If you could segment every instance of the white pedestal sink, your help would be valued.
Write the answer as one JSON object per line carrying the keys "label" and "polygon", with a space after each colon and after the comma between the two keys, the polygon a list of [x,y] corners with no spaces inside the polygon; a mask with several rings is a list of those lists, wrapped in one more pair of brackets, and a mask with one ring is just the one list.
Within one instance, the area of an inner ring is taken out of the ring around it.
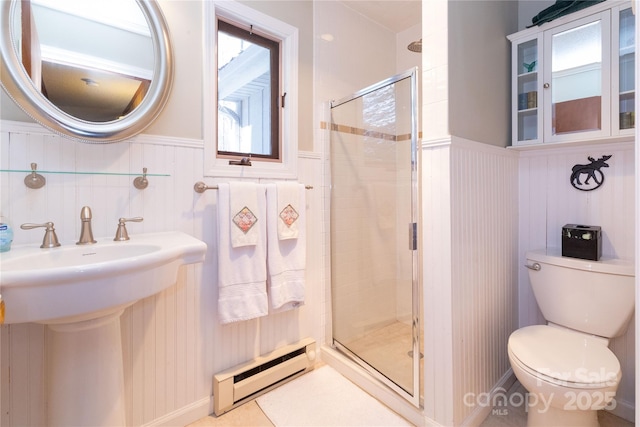
{"label": "white pedestal sink", "polygon": [[6,306],[5,323],[36,322],[46,324],[51,331],[50,364],[48,383],[48,424],[52,426],[125,426],[124,393],[120,316],[126,307],[143,298],[156,294],[176,283],[180,265],[203,262],[206,250],[206,243],[180,232],[164,232],[135,235],[127,242],[115,242],[109,239],[99,239],[96,244],[84,246],[69,245],[51,249],[41,249],[34,245],[15,246],[10,252],[0,254],[0,287]]}

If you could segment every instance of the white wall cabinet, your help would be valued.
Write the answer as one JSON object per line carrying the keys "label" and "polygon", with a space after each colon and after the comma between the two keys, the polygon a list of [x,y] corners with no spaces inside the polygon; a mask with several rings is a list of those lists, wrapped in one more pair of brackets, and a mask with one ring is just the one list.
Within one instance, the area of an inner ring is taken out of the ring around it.
{"label": "white wall cabinet", "polygon": [[633,136],[635,121],[634,101],[635,97],[634,65],[635,61],[635,20],[628,3],[607,1],[550,22],[507,36],[512,44],[512,146],[523,146],[547,143],[618,140],[627,139]]}

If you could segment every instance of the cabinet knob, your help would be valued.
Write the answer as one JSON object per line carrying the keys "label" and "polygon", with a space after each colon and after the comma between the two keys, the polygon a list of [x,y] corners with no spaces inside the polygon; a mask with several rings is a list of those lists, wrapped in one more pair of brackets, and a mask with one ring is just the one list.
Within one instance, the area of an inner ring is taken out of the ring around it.
{"label": "cabinet knob", "polygon": [[549,83],[544,83],[543,86],[546,90],[547,89],[550,87]]}

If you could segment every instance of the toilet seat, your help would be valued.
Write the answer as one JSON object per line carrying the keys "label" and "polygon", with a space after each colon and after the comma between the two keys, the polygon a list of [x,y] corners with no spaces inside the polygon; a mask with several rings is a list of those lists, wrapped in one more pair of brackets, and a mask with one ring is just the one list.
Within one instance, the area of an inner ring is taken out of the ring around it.
{"label": "toilet seat", "polygon": [[584,388],[595,388],[617,384],[621,376],[619,361],[610,349],[604,344],[600,338],[572,331],[544,325],[535,325],[519,329],[512,333],[509,339],[508,348],[512,356],[518,361],[521,368],[526,369],[531,375],[555,384],[567,387]]}

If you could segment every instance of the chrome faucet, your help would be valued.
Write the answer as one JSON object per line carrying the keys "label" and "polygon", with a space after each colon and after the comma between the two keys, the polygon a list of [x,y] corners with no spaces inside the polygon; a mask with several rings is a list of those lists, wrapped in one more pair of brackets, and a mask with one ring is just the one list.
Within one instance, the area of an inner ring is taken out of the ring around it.
{"label": "chrome faucet", "polygon": [[39,248],[50,248],[59,247],[60,245],[58,238],[55,232],[54,223],[52,222],[47,222],[43,224],[26,223],[21,225],[21,229],[26,230],[40,227],[44,227],[46,229],[42,244]]}
{"label": "chrome faucet", "polygon": [[125,241],[130,240],[126,226],[126,222],[132,221],[133,222],[139,222],[143,221],[143,217],[136,217],[132,218],[120,218],[114,241]]}
{"label": "chrome faucet", "polygon": [[79,240],[76,244],[78,245],[93,244],[97,242],[94,240],[92,230],[91,223],[92,215],[91,210],[88,206],[84,206],[81,210],[80,216],[81,218],[81,232]]}

